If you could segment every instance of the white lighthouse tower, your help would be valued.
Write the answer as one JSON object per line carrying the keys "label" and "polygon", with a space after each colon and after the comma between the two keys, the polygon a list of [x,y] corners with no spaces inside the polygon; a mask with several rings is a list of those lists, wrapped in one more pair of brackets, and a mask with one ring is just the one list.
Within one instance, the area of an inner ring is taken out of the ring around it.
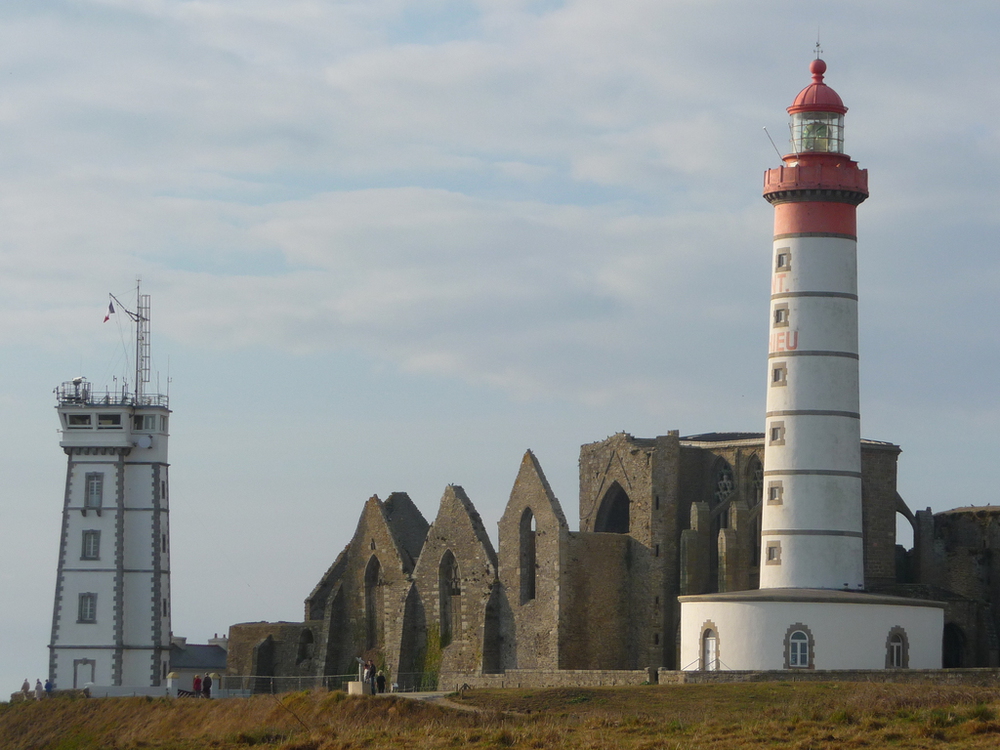
{"label": "white lighthouse tower", "polygon": [[760,590],[681,597],[681,664],[684,669],[718,670],[940,668],[944,606],[938,602],[865,594],[860,435],[856,207],[868,197],[867,175],[844,151],[844,116],[847,110],[838,94],[823,82],[827,64],[816,58],[809,67],[814,81],[800,92],[790,107],[791,152],[782,158],[784,164],[765,173],[764,197],[775,207],[771,278]]}
{"label": "white lighthouse tower", "polygon": [[867,173],[844,154],[844,116],[847,110],[837,93],[823,82],[826,64],[818,58],[810,66],[814,82],[802,90],[788,110],[791,117],[791,153],[783,158],[785,165],[766,172],[764,196],[775,208],[764,473],[766,502],[763,508],[760,588],[811,588],[857,590],[864,589],[860,435],[856,207],[868,197]]}
{"label": "white lighthouse tower", "polygon": [[136,312],[130,312],[119,303],[119,311],[128,314],[136,325],[135,386],[131,394],[128,390],[96,392],[84,377],[62,384],[56,391],[62,438],[60,444],[68,458],[51,638],[49,676],[59,689],[80,688],[85,685],[153,687],[165,682],[170,650],[170,585],[168,503],[169,491],[167,455],[169,410],[166,396],[145,392],[149,377],[149,296],[137,293]]}

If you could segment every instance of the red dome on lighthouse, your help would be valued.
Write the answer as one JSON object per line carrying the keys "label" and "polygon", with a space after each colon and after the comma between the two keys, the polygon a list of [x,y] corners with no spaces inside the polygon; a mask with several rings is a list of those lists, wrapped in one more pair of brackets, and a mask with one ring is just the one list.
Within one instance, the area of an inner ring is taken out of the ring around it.
{"label": "red dome on lighthouse", "polygon": [[848,111],[838,94],[822,81],[827,68],[826,63],[821,59],[816,58],[809,66],[814,81],[799,93],[791,106],[787,108],[789,114],[804,112],[832,112],[843,114]]}

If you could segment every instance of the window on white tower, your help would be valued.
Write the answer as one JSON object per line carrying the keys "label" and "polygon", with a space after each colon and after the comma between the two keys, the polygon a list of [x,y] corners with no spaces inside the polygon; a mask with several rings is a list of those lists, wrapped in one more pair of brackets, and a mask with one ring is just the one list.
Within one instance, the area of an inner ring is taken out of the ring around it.
{"label": "window on white tower", "polygon": [[88,593],[79,594],[79,599],[78,622],[83,623],[96,623],[96,611],[97,593]]}
{"label": "window on white tower", "polygon": [[122,414],[97,414],[97,425],[98,429],[122,429]]}
{"label": "window on white tower", "polygon": [[771,385],[773,387],[779,387],[787,385],[787,364],[784,362],[780,362],[772,364]]}
{"label": "window on white tower", "polygon": [[157,423],[157,415],[149,414],[136,414],[133,419],[133,430],[138,431],[155,431]]}
{"label": "window on white tower", "polygon": [[776,272],[788,272],[791,268],[791,253],[790,248],[779,248],[776,255],[775,268]]}
{"label": "window on white tower", "polygon": [[774,327],[787,327],[789,324],[789,308],[787,303],[783,303],[775,306],[773,314],[773,323]]}
{"label": "window on white tower", "polygon": [[781,565],[781,547],[780,542],[768,542],[767,544],[765,558],[765,564],[770,565]]}
{"label": "window on white tower", "polygon": [[98,560],[100,556],[100,530],[84,530],[82,536],[82,544],[81,559],[86,560]]}
{"label": "window on white tower", "polygon": [[67,427],[70,429],[89,429],[92,427],[91,416],[90,414],[67,414]]}
{"label": "window on white tower", "polygon": [[99,472],[87,473],[85,479],[85,491],[84,506],[88,509],[99,509],[102,507],[103,495],[103,482],[104,474]]}
{"label": "window on white tower", "polygon": [[783,504],[783,484],[780,480],[778,481],[770,482],[768,485],[768,494],[767,503],[770,505],[779,505]]}

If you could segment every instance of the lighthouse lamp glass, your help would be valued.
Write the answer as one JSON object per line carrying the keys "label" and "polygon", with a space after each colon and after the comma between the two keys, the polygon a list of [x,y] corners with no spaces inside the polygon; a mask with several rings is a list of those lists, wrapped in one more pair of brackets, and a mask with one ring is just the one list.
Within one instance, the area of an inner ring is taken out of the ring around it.
{"label": "lighthouse lamp glass", "polygon": [[792,115],[791,126],[792,149],[795,153],[812,152],[844,153],[843,120],[843,114],[828,112],[800,112]]}

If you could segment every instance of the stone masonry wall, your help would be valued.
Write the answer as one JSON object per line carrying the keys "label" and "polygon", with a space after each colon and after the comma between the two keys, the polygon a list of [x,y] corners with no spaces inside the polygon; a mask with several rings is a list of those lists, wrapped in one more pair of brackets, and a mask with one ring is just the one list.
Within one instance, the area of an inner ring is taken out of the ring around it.
{"label": "stone masonry wall", "polygon": [[702,684],[744,682],[763,682],[778,681],[785,682],[808,681],[837,682],[883,682],[1000,687],[1000,669],[945,669],[938,670],[785,670],[752,672],[748,671],[678,671],[660,670],[656,678],[660,684]]}
{"label": "stone masonry wall", "polygon": [[523,670],[519,669],[496,675],[481,675],[453,676],[450,681],[439,684],[439,690],[459,690],[464,685],[474,688],[531,688],[619,686],[653,684],[656,679],[656,671],[652,669],[630,670],[575,670],[571,669],[549,670]]}
{"label": "stone masonry wall", "polygon": [[[329,574],[338,576],[336,582],[323,580],[316,590],[335,592],[338,600],[323,608],[328,613],[325,640],[318,646],[317,663],[326,670],[335,669],[337,674],[351,673],[356,667],[356,658],[371,658],[394,674],[398,671],[403,635],[407,596],[411,590],[412,557],[398,542],[387,520],[382,501],[374,495],[366,502],[355,533],[344,554],[344,562]],[[420,514],[403,493],[397,493],[386,500],[398,506],[405,506],[407,515]],[[330,648],[337,648],[337,659],[327,658]],[[314,610],[319,606],[319,602],[311,602],[307,608]],[[335,619],[339,626],[333,631],[328,626]]]}
{"label": "stone masonry wall", "polygon": [[678,618],[676,599],[679,589],[679,528],[678,491],[680,478],[678,433],[674,431],[654,439],[638,439],[626,433],[619,433],[603,441],[582,446],[580,456],[580,530],[582,539],[588,533],[624,530],[607,526],[607,508],[623,491],[628,499],[628,535],[630,539],[627,575],[621,588],[628,594],[627,611],[625,660],[615,665],[636,667],[672,664],[675,658],[674,634]]}
{"label": "stone masonry wall", "polygon": [[[497,577],[497,558],[478,513],[461,487],[449,485],[441,500],[437,517],[429,529],[413,578],[431,629],[425,629],[423,637],[438,638],[438,647],[444,640],[440,669],[442,673],[461,670],[478,672],[482,669],[486,608],[495,587],[499,585]],[[459,578],[453,582],[449,578],[448,563],[453,559]],[[444,637],[450,630],[450,638]]]}
{"label": "stone masonry wall", "polygon": [[634,666],[638,660],[637,649],[632,637],[632,624],[635,618],[632,612],[634,596],[629,582],[634,542],[626,535],[597,533],[571,533],[567,537],[566,565],[563,571],[563,589],[568,599],[561,630],[561,668],[579,670],[610,669]]}
{"label": "stone masonry wall", "polygon": [[868,588],[896,581],[896,566],[895,555],[897,495],[896,490],[897,462],[900,451],[897,446],[864,441],[862,445],[862,470],[865,583]]}
{"label": "stone masonry wall", "polygon": [[[505,511],[499,523],[499,564],[505,614],[500,635],[500,668],[505,669],[556,669],[560,666],[561,574],[568,530],[561,506],[555,497],[534,455],[529,450],[524,456]],[[534,548],[533,560],[528,561],[529,548],[533,542]],[[533,517],[536,530],[521,527],[528,524]]]}
{"label": "stone masonry wall", "polygon": [[313,663],[316,637],[322,623],[317,621],[301,622],[262,622],[237,624],[230,627],[226,670],[228,674],[249,675],[309,675],[314,673]]}

